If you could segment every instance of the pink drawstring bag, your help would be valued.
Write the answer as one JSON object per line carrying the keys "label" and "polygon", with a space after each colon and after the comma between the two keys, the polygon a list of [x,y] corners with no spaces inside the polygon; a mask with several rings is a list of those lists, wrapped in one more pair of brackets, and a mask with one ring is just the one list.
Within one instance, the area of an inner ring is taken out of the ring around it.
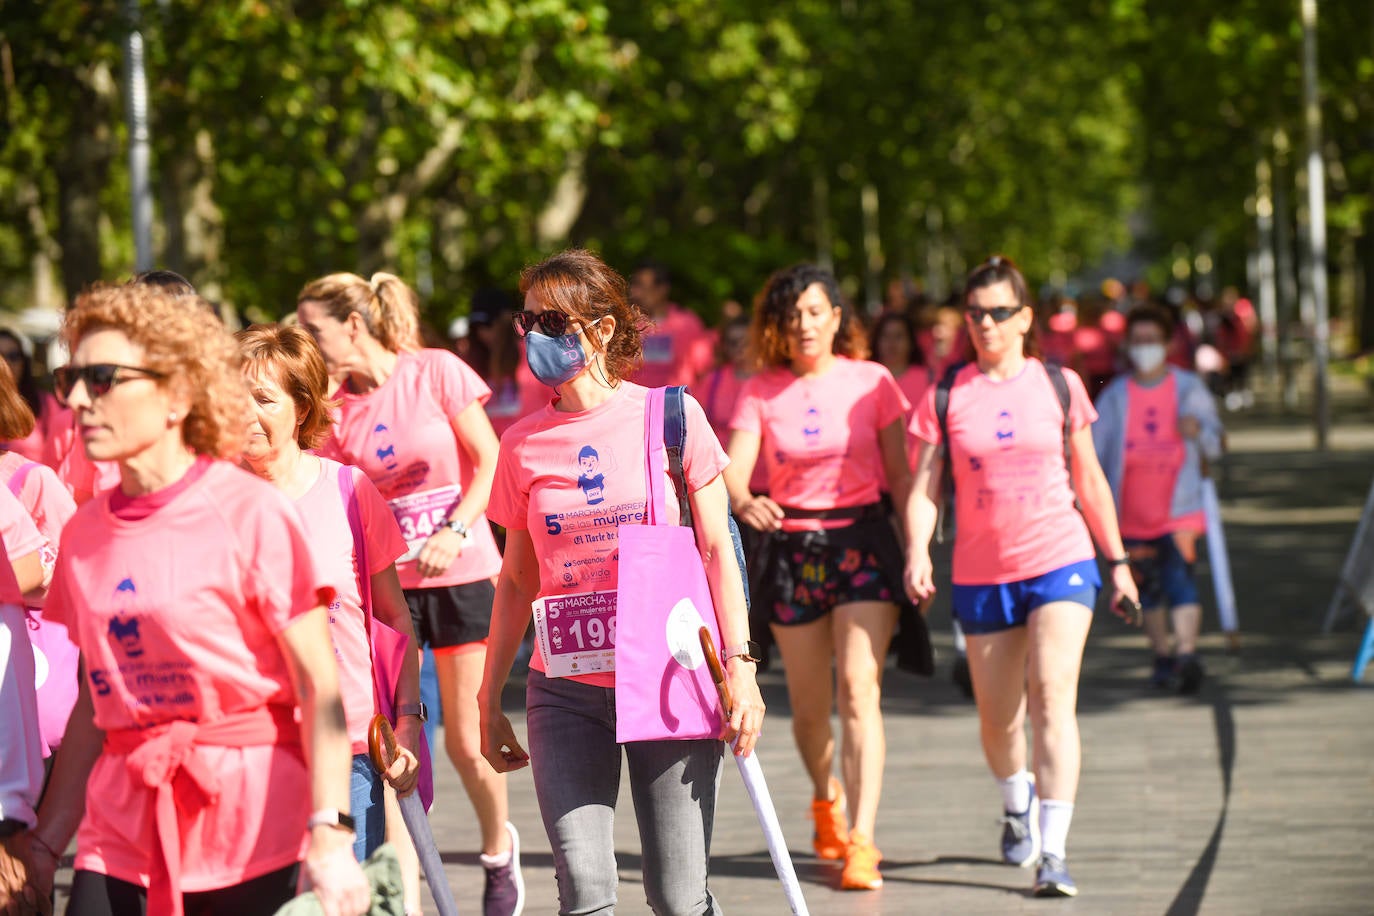
{"label": "pink drawstring bag", "polygon": [[645,525],[622,525],[619,529],[619,575],[617,595],[616,690],[617,742],[675,739],[706,739],[719,737],[723,722],[721,705],[700,645],[699,628],[706,625],[716,645],[721,644],[712,598],[693,528],[667,522],[667,458],[664,443],[664,388],[650,389],[646,403],[647,512]]}
{"label": "pink drawstring bag", "polygon": [[[395,691],[400,681],[406,653],[416,651],[409,638],[384,622],[376,619],[372,612],[371,587],[365,535],[351,467],[344,465],[340,467],[338,480],[353,537],[360,592],[371,653],[375,709],[392,724],[396,723],[395,706]],[[432,757],[425,731],[421,729],[417,756],[419,767],[417,791],[427,812],[432,807],[434,799]]]}

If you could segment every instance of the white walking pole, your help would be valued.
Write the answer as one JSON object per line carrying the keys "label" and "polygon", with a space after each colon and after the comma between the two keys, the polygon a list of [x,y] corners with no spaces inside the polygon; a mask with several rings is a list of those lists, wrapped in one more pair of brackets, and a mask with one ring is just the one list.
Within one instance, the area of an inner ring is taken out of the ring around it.
{"label": "white walking pole", "polygon": [[[440,916],[458,916],[458,911],[423,803],[417,791],[398,799],[401,814],[412,841]],[[397,756],[397,744],[391,725],[382,714],[373,717],[369,730],[369,753],[374,767],[381,774]]]}
{"label": "white walking pole", "polygon": [[[737,765],[763,831],[770,855],[783,888],[784,894],[794,916],[810,916],[808,910],[757,755],[742,756],[731,753]],[[728,685],[709,629],[703,626],[699,631],[701,646],[720,697],[724,714],[728,716],[732,707]]]}
{"label": "white walking pole", "polygon": [[1234,650],[1238,643],[1238,619],[1236,601],[1218,495],[1214,481],[1209,477],[1204,477],[1202,484],[1204,510],[1206,521],[1206,534],[1209,562],[1221,626],[1228,635],[1228,646]]}

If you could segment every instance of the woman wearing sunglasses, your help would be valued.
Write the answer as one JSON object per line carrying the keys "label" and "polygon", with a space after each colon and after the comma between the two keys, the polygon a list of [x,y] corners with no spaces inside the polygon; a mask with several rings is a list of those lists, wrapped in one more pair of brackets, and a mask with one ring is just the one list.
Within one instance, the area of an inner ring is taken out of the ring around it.
{"label": "woman wearing sunglasses", "polygon": [[[985,758],[1002,794],[1004,812],[1000,854],[1007,864],[1037,867],[1033,890],[1037,896],[1074,896],[1078,891],[1065,865],[1066,843],[1081,763],[1075,701],[1083,650],[1101,580],[1093,547],[1095,539],[1112,564],[1113,608],[1122,597],[1136,600],[1136,589],[1127,566],[1111,494],[1094,450],[1090,427],[1096,415],[1081,381],[1074,372],[1046,366],[1036,356],[1032,309],[1024,276],[1007,258],[994,257],[969,274],[964,293],[965,313],[974,358],[954,376],[945,417],[949,440],[944,444],[934,389],[919,406],[911,428],[920,445],[908,514],[909,545],[908,590],[921,601],[935,592],[928,545],[936,526],[945,466],[952,469],[956,531],[953,564],[953,610],[965,634]],[[1034,735],[1034,777],[1028,772],[1024,720],[1029,715]],[[1051,374],[1062,371],[1070,400],[1066,418]],[[942,444],[950,456],[942,467]]]}
{"label": "woman wearing sunglasses", "polygon": [[207,310],[153,288],[128,286],[87,291],[66,315],[63,333],[73,360],[56,374],[57,392],[72,409],[88,458],[119,463],[121,484],[82,506],[65,529],[45,612],[67,626],[81,653],[85,675],[32,836],[37,888],[50,893],[58,856],[78,833],[70,911],[74,913],[220,911],[270,911],[296,894],[300,860],[327,913],[360,913],[368,907],[368,886],[353,856],[349,796],[349,750],[326,614],[334,590],[317,574],[295,509],[281,493],[225,460],[242,451],[250,408],[233,339]]}
{"label": "woman wearing sunglasses", "polygon": [[[907,402],[886,367],[868,360],[864,328],[841,295],[832,273],[803,263],[773,274],[759,299],[751,331],[752,350],[762,367],[744,386],[732,423],[726,479],[736,517],[768,537],[754,580],[765,585],[751,596],[770,616],[771,631],[784,660],[796,744],[813,787],[814,848],[819,858],[845,861],[839,880],[843,889],[870,890],[883,884],[874,837],[885,759],[885,738],[880,706],[882,668],[898,622],[903,557],[880,499],[881,484],[888,481],[897,505],[904,505],[910,482],[905,436]],[[841,781],[833,777],[835,746],[830,717],[837,704],[842,727]],[[768,496],[750,492],[750,479],[761,458],[767,471]]]}
{"label": "woman wearing sunglasses", "polygon": [[417,640],[433,650],[442,699],[446,750],[462,780],[480,825],[486,916],[510,916],[523,908],[523,884],[519,869],[518,833],[509,821],[506,779],[483,761],[476,697],[484,666],[494,588],[502,560],[485,515],[499,443],[483,407],[492,392],[468,365],[450,351],[418,348],[419,298],[403,281],[391,274],[377,273],[370,279],[339,272],[308,283],[298,296],[297,318],[318,344],[328,371],[345,379],[335,395],[341,400],[332,434],[319,449],[321,455],[362,469],[386,500],[408,546],[397,567]]}
{"label": "woman wearing sunglasses", "polygon": [[[599,610],[598,630],[614,626],[619,568],[618,525],[639,523],[646,510],[645,415],[648,389],[623,380],[640,360],[641,313],[629,303],[626,281],[588,251],[567,251],[526,269],[521,278],[526,310],[516,317],[531,370],[559,396],[506,431],[493,490],[491,516],[509,530],[494,614],[492,645],[481,690],[484,756],[502,773],[529,765],[553,854],[562,914],[611,912],[618,899],[613,821],[622,765],[622,747],[616,743],[615,672],[578,675],[560,670],[540,651],[532,660],[526,691],[529,754],[525,752],[501,706],[502,689],[537,597],[579,596]],[[722,748],[720,740],[635,741],[624,746],[643,853],[644,892],[655,914],[719,913],[708,886],[707,869]],[[722,470],[727,462],[699,404],[688,396],[683,463],[696,536],[714,601],[735,706],[722,738],[740,737],[737,753],[751,754],[765,713],[748,650],[748,627],[743,588],[729,533]],[[559,646],[563,638],[550,626],[539,644]],[[673,491],[664,466],[664,485]]]}

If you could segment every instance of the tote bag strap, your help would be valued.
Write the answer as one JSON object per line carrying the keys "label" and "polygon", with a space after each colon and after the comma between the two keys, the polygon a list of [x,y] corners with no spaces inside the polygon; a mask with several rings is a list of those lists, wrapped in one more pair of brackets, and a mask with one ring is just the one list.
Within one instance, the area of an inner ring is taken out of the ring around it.
{"label": "tote bag strap", "polygon": [[649,389],[646,397],[645,420],[646,486],[646,522],[652,525],[665,524],[667,517],[666,491],[663,468],[666,459],[663,428],[665,388]]}
{"label": "tote bag strap", "polygon": [[368,639],[370,660],[372,658],[372,639],[371,635],[372,609],[369,567],[367,561],[366,543],[356,489],[351,466],[341,465],[339,469],[338,482],[344,503],[353,539],[355,560],[359,590],[364,618],[364,629]]}
{"label": "tote bag strap", "polygon": [[19,497],[24,484],[28,476],[39,464],[33,461],[28,461],[18,467],[10,479],[8,486],[13,495]]}

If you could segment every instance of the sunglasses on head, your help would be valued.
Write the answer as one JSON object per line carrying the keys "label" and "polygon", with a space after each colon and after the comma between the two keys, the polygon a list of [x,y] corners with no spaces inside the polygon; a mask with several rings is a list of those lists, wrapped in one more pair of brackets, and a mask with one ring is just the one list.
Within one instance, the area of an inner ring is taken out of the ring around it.
{"label": "sunglasses on head", "polygon": [[[83,381],[91,399],[103,397],[117,384],[139,378],[165,379],[163,373],[141,367],[134,367],[115,364],[98,363],[77,367],[69,365],[56,368],[53,373],[55,393],[60,403],[66,405],[77,381]],[[123,373],[138,373],[129,376]]]}
{"label": "sunglasses on head", "polygon": [[984,308],[977,306],[968,306],[964,312],[972,322],[976,324],[981,323],[984,317],[991,316],[995,323],[1000,324],[1015,316],[1025,306],[1017,305],[997,306]]}
{"label": "sunglasses on head", "polygon": [[550,309],[538,313],[528,310],[522,310],[514,315],[514,325],[517,336],[523,338],[537,326],[540,332],[548,336],[563,336],[567,331],[567,325],[571,319],[567,314]]}

